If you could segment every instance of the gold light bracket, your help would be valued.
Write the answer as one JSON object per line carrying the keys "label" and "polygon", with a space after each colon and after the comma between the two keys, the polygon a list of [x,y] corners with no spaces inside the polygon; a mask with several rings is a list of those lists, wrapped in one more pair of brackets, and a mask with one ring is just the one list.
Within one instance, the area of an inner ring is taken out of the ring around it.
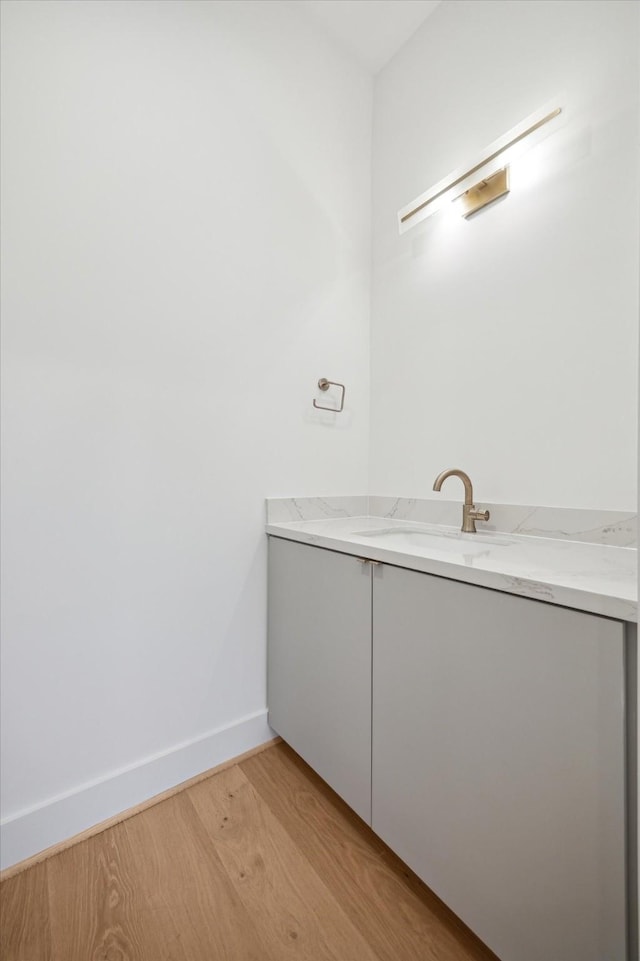
{"label": "gold light bracket", "polygon": [[467,219],[476,213],[509,193],[509,172],[507,166],[489,177],[472,186],[457,198],[457,202],[460,206],[463,218]]}

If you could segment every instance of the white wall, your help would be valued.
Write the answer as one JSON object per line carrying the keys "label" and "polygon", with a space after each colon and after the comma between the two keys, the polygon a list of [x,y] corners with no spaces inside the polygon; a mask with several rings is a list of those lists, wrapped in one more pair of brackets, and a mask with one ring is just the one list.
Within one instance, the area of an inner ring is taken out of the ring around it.
{"label": "white wall", "polygon": [[[638,3],[625,0],[483,0],[445,0],[376,79],[374,117],[374,276],[373,280],[371,490],[381,495],[428,496],[435,476],[442,469],[459,465],[471,473],[478,501],[635,511],[636,500],[639,156],[638,149]],[[557,94],[566,112],[544,142],[513,170],[513,191],[507,199],[471,220],[438,214],[399,238],[395,213],[406,204]],[[443,496],[461,497],[454,484]]]}
{"label": "white wall", "polygon": [[[267,736],[265,714],[265,496],[362,493],[367,482],[370,244],[371,79],[318,33],[294,4],[283,2],[75,2],[10,0],[3,4],[4,232],[3,373],[3,812],[7,821],[3,854],[8,863],[133,803]],[[127,790],[101,795],[102,778],[196,741],[198,758],[150,764]],[[320,375],[347,383],[345,414],[316,415],[311,404]],[[248,718],[247,736],[216,749],[217,732]]]}

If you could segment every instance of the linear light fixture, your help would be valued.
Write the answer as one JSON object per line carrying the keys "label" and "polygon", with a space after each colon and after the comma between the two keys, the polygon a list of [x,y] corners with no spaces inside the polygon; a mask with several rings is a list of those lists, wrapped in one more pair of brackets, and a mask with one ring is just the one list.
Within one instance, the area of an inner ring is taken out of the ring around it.
{"label": "linear light fixture", "polygon": [[[461,199],[462,213],[467,217],[508,193],[508,164],[511,150],[559,115],[562,108],[548,105],[525,119],[487,147],[473,163],[457,169],[407,205],[398,212],[399,233],[404,232],[438,211],[450,200]],[[472,179],[480,171],[484,172],[480,183],[473,183]],[[505,176],[493,176],[499,173]]]}

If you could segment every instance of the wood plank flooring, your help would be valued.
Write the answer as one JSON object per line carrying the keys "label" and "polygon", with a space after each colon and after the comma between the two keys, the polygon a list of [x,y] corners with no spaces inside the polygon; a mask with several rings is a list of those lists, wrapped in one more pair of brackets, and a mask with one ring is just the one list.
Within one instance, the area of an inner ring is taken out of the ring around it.
{"label": "wood plank flooring", "polygon": [[2,882],[0,886],[0,961],[408,961],[497,961],[494,957],[348,808],[285,744],[278,744]]}

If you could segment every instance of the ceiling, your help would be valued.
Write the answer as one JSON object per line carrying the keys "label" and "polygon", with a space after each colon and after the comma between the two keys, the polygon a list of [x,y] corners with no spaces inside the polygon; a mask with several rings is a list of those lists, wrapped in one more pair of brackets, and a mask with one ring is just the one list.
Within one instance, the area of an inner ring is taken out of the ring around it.
{"label": "ceiling", "polygon": [[440,0],[299,0],[309,14],[318,21],[371,73],[375,74],[385,65],[439,4]]}

